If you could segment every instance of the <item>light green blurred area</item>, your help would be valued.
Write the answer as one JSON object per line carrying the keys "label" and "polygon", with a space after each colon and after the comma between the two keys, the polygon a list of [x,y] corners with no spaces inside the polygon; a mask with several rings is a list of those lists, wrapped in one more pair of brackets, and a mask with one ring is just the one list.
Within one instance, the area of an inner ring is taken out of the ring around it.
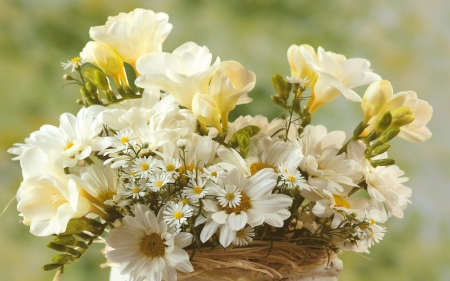
{"label": "light green blurred area", "polygon": [[[78,97],[78,88],[66,85],[61,76],[66,73],[58,64],[77,56],[89,38],[88,27],[105,24],[107,16],[129,11],[140,7],[168,13],[174,28],[163,47],[168,52],[185,42],[191,41],[208,46],[212,54],[224,60],[236,60],[257,74],[257,86],[250,95],[255,102],[241,107],[233,114],[263,114],[271,118],[275,117],[281,112],[268,100],[271,93],[270,77],[274,74],[289,75],[286,51],[290,45],[305,43],[351,57],[362,57],[371,61],[373,70],[392,83],[395,92],[413,90],[434,107],[434,115],[428,127],[435,133],[430,140],[419,145],[400,140],[394,141],[390,154],[410,179],[407,185],[413,189],[412,205],[406,210],[404,219],[393,218],[387,223],[388,231],[383,241],[371,249],[370,260],[354,253],[343,253],[344,269],[338,280],[450,280],[450,228],[448,217],[450,217],[449,135],[450,77],[450,1],[397,0],[363,1],[236,1],[189,1],[87,0],[81,1],[8,0],[0,2],[0,158],[1,185],[0,208],[14,196],[21,180],[19,163],[10,161],[11,155],[4,153],[14,142],[23,142],[24,138],[44,124],[59,125],[59,115],[64,112],[77,113],[78,107],[74,102]],[[39,268],[55,254],[44,246],[51,239],[29,235],[27,227],[20,225],[14,202],[0,220],[0,280],[52,280],[54,272],[44,272]],[[313,123],[321,123],[332,129],[340,129],[350,133],[361,117],[359,105],[340,99],[318,111]],[[100,252],[101,245],[97,245],[78,262],[68,267],[61,280],[107,280],[108,270],[98,268],[105,261]],[[365,89],[357,89],[362,96]]]}

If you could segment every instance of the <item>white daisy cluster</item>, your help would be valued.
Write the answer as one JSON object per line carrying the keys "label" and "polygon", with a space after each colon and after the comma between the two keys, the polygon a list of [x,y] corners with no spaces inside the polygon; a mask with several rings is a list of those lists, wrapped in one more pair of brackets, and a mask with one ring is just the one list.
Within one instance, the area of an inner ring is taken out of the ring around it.
{"label": "white daisy cluster", "polygon": [[[411,91],[394,94],[390,83],[371,71],[369,61],[357,58],[348,59],[319,47],[317,52],[309,45],[291,46],[287,52],[292,74],[285,79],[276,74],[272,80],[276,93],[271,100],[286,110],[282,117],[269,122],[264,116],[244,116],[230,122],[227,116],[237,105],[250,102],[248,95],[255,85],[255,74],[235,61],[214,60],[207,47],[191,42],[185,43],[170,53],[162,52],[162,44],[172,27],[166,14],[138,9],[108,19],[105,25],[90,28],[91,39],[76,60],[72,60],[73,71],[80,77],[65,76],[81,86],[80,111],[75,115],[62,113],[59,126],[46,125],[9,150],[21,164],[24,179],[17,194],[18,210],[33,234],[40,236],[56,235],[48,247],[63,252],[44,269],[59,269],[80,258],[93,241],[106,231],[107,259],[120,269],[114,271],[133,280],[177,280],[177,271],[190,272],[194,271],[185,248],[251,246],[252,239],[273,240],[363,252],[383,238],[386,230],[382,224],[391,216],[402,218],[412,191],[403,184],[407,180],[393,159],[387,158],[388,142],[396,136],[415,142],[425,141],[432,135],[426,126],[432,115],[432,108]],[[364,117],[349,139],[340,131],[327,132],[326,126],[311,124],[313,115],[321,106],[334,100],[341,94],[350,101],[360,102]],[[123,63],[131,65],[138,77],[133,83],[129,83]],[[362,85],[369,85],[362,99],[352,88]]]}

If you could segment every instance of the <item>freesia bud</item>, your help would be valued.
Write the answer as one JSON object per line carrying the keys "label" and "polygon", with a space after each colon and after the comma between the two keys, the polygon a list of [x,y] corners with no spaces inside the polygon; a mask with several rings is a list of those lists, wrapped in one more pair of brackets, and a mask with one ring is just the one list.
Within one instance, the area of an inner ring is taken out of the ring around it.
{"label": "freesia bud", "polygon": [[88,62],[100,68],[105,74],[112,76],[115,81],[116,85],[119,86],[122,84],[128,85],[127,79],[125,73],[123,62],[117,53],[112,49],[106,45],[91,41],[86,44],[86,45],[80,54],[81,57]]}
{"label": "freesia bud", "polygon": [[375,130],[380,133],[384,131],[391,125],[392,121],[392,116],[390,112],[389,111],[378,117],[378,118],[375,125]]}
{"label": "freesia bud", "polygon": [[397,127],[391,127],[384,131],[379,138],[379,142],[383,144],[391,140],[395,137],[400,133],[400,129]]}
{"label": "freesia bud", "polygon": [[415,117],[414,118],[414,114],[410,108],[406,106],[401,106],[390,110],[390,111],[392,115],[392,122],[391,126],[399,127],[407,125],[414,121]]}
{"label": "freesia bud", "polygon": [[379,114],[382,109],[387,103],[393,95],[393,89],[389,81],[385,80],[379,80],[381,81],[376,81],[371,84],[367,89],[364,95],[362,100],[361,107],[364,113],[364,122],[367,123],[372,116]]}
{"label": "freesia bud", "polygon": [[215,126],[215,127],[219,124],[220,120],[220,110],[215,100],[211,96],[204,94],[198,93],[194,95],[192,102],[192,111],[194,115],[200,122],[209,126]]}

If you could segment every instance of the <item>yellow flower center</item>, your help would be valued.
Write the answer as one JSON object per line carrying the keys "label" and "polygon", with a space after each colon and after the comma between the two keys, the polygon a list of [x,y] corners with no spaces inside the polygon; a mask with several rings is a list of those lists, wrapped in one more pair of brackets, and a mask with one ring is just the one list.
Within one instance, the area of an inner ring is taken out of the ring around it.
{"label": "yellow flower center", "polygon": [[226,213],[228,214],[235,213],[239,214],[242,211],[246,211],[252,207],[251,202],[251,201],[248,196],[244,193],[242,193],[240,205],[235,207],[229,207],[228,204],[225,208]]}
{"label": "yellow flower center", "polygon": [[134,187],[132,190],[132,193],[136,194],[140,192],[140,189],[138,187]]}
{"label": "yellow flower center", "polygon": [[181,211],[177,211],[173,213],[173,216],[174,218],[179,220],[179,219],[183,218],[183,213]]}
{"label": "yellow flower center", "polygon": [[149,164],[145,163],[143,163],[142,165],[141,163],[140,169],[143,171],[145,171],[149,169]]}
{"label": "yellow flower center", "polygon": [[71,146],[72,148],[74,144],[71,140],[71,142],[69,142],[66,146],[64,150],[67,150],[71,148]]}
{"label": "yellow flower center", "polygon": [[170,164],[166,165],[166,170],[169,171],[174,171],[175,170],[175,166],[173,164]]}
{"label": "yellow flower center", "polygon": [[113,199],[113,196],[117,194],[116,193],[112,191],[108,191],[100,193],[99,194],[97,198],[100,202],[104,202],[108,200]]}
{"label": "yellow flower center", "polygon": [[350,204],[346,201],[344,197],[340,195],[333,194],[333,197],[335,201],[335,206],[338,207],[342,207],[347,209],[350,208]]}
{"label": "yellow flower center", "polygon": [[130,140],[127,136],[123,136],[125,137],[122,137],[120,141],[123,146],[124,144],[129,142]]}
{"label": "yellow flower center", "polygon": [[227,193],[225,196],[225,198],[229,201],[233,200],[235,197],[234,193]]}
{"label": "yellow flower center", "polygon": [[151,234],[147,236],[142,240],[141,245],[141,249],[142,253],[148,257],[155,258],[164,256],[165,252],[165,245],[159,234],[155,233],[151,233]]}
{"label": "yellow flower center", "polygon": [[375,220],[372,218],[369,219],[369,224],[371,225],[375,225],[376,221],[375,223]]}
{"label": "yellow flower center", "polygon": [[251,175],[254,175],[261,170],[265,168],[270,168],[275,169],[275,167],[271,166],[261,162],[255,162],[250,165],[250,169]]}
{"label": "yellow flower center", "polygon": [[217,177],[218,173],[217,175],[217,172],[214,171],[210,173],[210,176],[213,177]]}
{"label": "yellow flower center", "polygon": [[193,193],[196,194],[201,194],[203,190],[202,187],[198,186],[195,186],[193,189]]}
{"label": "yellow flower center", "polygon": [[179,200],[181,201],[180,202],[184,204],[182,205],[185,205],[189,203],[189,200],[185,198],[183,198]]}
{"label": "yellow flower center", "polygon": [[246,233],[245,229],[242,229],[236,232],[236,237],[238,238],[242,238],[246,237]]}
{"label": "yellow flower center", "polygon": [[295,177],[291,175],[292,176],[288,176],[288,180],[292,183],[293,183],[297,180],[296,179]]}
{"label": "yellow flower center", "polygon": [[81,62],[81,58],[79,57],[75,57],[71,59],[71,61],[73,64]]}
{"label": "yellow flower center", "polygon": [[163,182],[159,180],[155,182],[155,186],[159,188],[162,187],[163,183]]}
{"label": "yellow flower center", "polygon": [[132,172],[134,171],[130,172],[130,176],[134,177],[136,174],[136,172]]}

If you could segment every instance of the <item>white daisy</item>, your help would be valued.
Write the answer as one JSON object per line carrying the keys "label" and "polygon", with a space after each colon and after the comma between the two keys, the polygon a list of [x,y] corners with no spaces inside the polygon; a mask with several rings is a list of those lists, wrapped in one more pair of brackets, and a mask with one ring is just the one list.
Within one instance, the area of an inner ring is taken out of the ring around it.
{"label": "white daisy", "polygon": [[177,280],[177,270],[183,272],[192,272],[193,268],[189,260],[189,256],[183,248],[191,244],[192,240],[192,236],[190,233],[180,232],[173,228],[169,228],[162,220],[161,212],[156,216],[149,208],[138,203],[135,208],[135,216],[125,216],[122,220],[123,225],[112,229],[106,239],[106,244],[114,249],[106,253],[107,259],[113,262],[121,265],[120,272],[123,275],[128,275],[129,281],[140,281],[145,279],[149,281],[172,280]]}
{"label": "white daisy", "polygon": [[242,195],[241,196],[241,191],[236,188],[236,185],[228,184],[224,186],[224,189],[219,190],[219,195],[217,199],[222,207],[226,207],[228,204],[228,207],[233,208],[239,205],[240,204]]}
{"label": "white daisy", "polygon": [[165,210],[163,211],[164,217],[164,221],[170,226],[175,226],[180,229],[181,225],[188,223],[187,222],[187,218],[191,217],[193,213],[193,209],[188,205],[183,204],[182,202],[177,202],[179,203],[170,203],[168,206],[167,204]]}
{"label": "white daisy", "polygon": [[134,181],[133,181],[129,183],[124,192],[125,197],[126,196],[131,197],[134,199],[138,199],[144,196],[145,196],[145,186],[141,186]]}
{"label": "white daisy", "polygon": [[146,185],[154,192],[159,192],[165,185],[169,183],[173,183],[174,181],[170,175],[166,173],[157,173],[155,172],[154,174],[149,176],[148,178],[149,182]]}
{"label": "white daisy", "polygon": [[241,194],[241,201],[234,207],[225,206],[219,212],[215,212],[211,217],[213,222],[206,222],[201,234],[201,238],[202,242],[207,241],[215,232],[220,226],[220,244],[224,247],[228,247],[236,236],[236,232],[242,229],[247,223],[252,227],[260,225],[265,222],[271,226],[280,227],[283,225],[283,220],[290,216],[290,212],[285,209],[292,204],[292,200],[289,196],[282,194],[270,194],[276,185],[277,175],[270,169],[264,169],[253,176],[246,180],[243,174],[238,169],[234,169],[228,172],[228,176],[224,181],[225,186],[234,184]]}
{"label": "white daisy", "polygon": [[136,173],[136,176],[140,176],[142,178],[148,178],[148,176],[152,174],[152,169],[156,162],[156,160],[151,156],[148,157],[148,159],[145,155],[143,158],[139,158],[135,159],[134,163],[131,167],[131,171]]}
{"label": "white daisy", "polygon": [[181,163],[179,159],[174,158],[164,157],[164,160],[159,162],[159,163],[158,167],[163,171],[168,174],[174,175],[178,175],[177,168],[178,170],[181,166]]}
{"label": "white daisy", "polygon": [[363,198],[351,198],[345,197],[341,195],[332,193],[327,190],[323,190],[322,192],[324,199],[317,200],[312,210],[313,214],[321,218],[325,218],[330,217],[334,214],[333,220],[331,224],[332,227],[335,228],[339,227],[342,222],[346,219],[346,215],[349,215],[353,213],[359,215],[364,214],[365,209],[369,207],[369,203],[367,199]]}
{"label": "white daisy", "polygon": [[238,246],[245,246],[252,242],[253,238],[255,235],[253,229],[249,226],[246,227],[236,232],[236,236],[233,241],[232,244]]}
{"label": "white daisy", "polygon": [[311,190],[311,186],[309,186],[306,182],[305,178],[303,176],[296,167],[289,166],[286,162],[284,162],[278,165],[278,169],[279,173],[278,174],[281,178],[281,180],[279,184],[285,185],[290,189],[298,187],[301,190]]}
{"label": "white daisy", "polygon": [[80,58],[81,57],[75,57],[65,62],[61,62],[61,66],[65,69],[72,67],[72,69],[71,71],[73,72],[80,68],[86,62],[85,60]]}
{"label": "white daisy", "polygon": [[217,184],[221,183],[222,179],[226,178],[226,174],[224,170],[217,165],[213,165],[206,168],[203,168],[203,170],[207,178]]}
{"label": "white daisy", "polygon": [[188,186],[184,188],[183,193],[187,198],[194,202],[196,202],[207,194],[209,193],[209,185],[207,185],[207,180],[199,177],[196,179],[190,179]]}

